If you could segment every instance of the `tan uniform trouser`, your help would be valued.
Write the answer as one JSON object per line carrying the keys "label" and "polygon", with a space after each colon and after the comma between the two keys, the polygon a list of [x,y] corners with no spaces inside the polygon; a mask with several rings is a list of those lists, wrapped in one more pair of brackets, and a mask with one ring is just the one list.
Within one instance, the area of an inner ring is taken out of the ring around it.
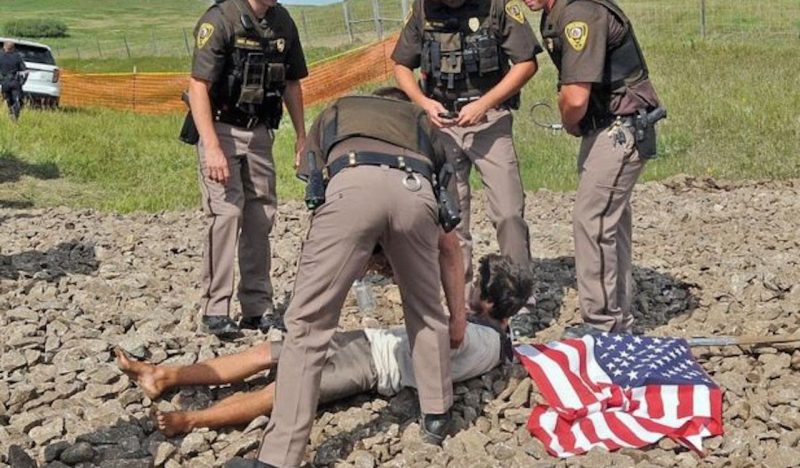
{"label": "tan uniform trouser", "polygon": [[321,377],[327,350],[339,318],[341,308],[352,282],[360,275],[376,244],[380,243],[393,268],[395,281],[400,288],[406,327],[411,346],[414,371],[417,378],[421,410],[426,413],[445,413],[453,403],[448,329],[449,317],[439,302],[441,285],[439,277],[437,208],[430,184],[423,179],[422,187],[416,193],[404,187],[401,180],[407,175],[398,170],[374,166],[360,166],[342,171],[332,178],[326,190],[326,202],[315,211],[301,254],[293,298],[285,316],[287,332],[281,352],[278,370],[275,405],[258,453],[259,460],[279,467],[294,467],[301,463],[317,408]]}
{"label": "tan uniform trouser", "polygon": [[487,121],[471,127],[452,126],[442,129],[449,159],[455,166],[460,206],[462,211],[462,220],[457,229],[464,256],[467,285],[472,278],[472,239],[470,228],[471,189],[469,183],[470,172],[473,165],[477,168],[487,197],[489,218],[497,230],[497,238],[501,253],[509,256],[516,262],[530,262],[529,235],[527,225],[524,220],[524,193],[521,180],[518,161],[513,144],[512,135],[513,116],[508,109],[491,109],[487,114]]}
{"label": "tan uniform trouser", "polygon": [[573,228],[577,282],[582,315],[585,323],[604,330],[616,332],[628,331],[633,323],[631,311],[632,279],[631,245],[632,215],[630,200],[636,182],[644,166],[644,161],[640,159],[634,144],[634,137],[629,127],[613,126],[582,138],[578,161],[579,183],[573,216]]}
{"label": "tan uniform trouser", "polygon": [[202,309],[204,315],[228,315],[234,284],[234,264],[238,246],[239,269],[240,275],[238,295],[244,317],[259,316],[265,313],[271,313],[273,291],[269,276],[271,261],[270,246],[268,236],[272,228],[277,206],[274,163],[272,154],[273,132],[262,124],[251,130],[217,122],[215,128],[222,149],[228,161],[230,172],[230,179],[226,185],[210,180],[206,174],[206,165],[202,141],[198,146],[198,174],[203,198],[202,204],[208,220],[202,269]]}
{"label": "tan uniform trouser", "polygon": [[[473,240],[470,232],[471,202],[470,174],[473,165],[478,169],[488,203],[487,209],[489,218],[496,230],[500,252],[519,264],[529,264],[531,260],[530,251],[529,230],[524,218],[524,208],[525,196],[520,174],[519,162],[514,148],[512,135],[513,117],[509,109],[490,109],[486,115],[486,121],[470,127],[453,126],[442,129],[449,160],[455,166],[458,193],[462,219],[456,230],[463,250],[468,298],[473,273],[472,260]],[[533,297],[529,301],[530,312],[535,302]]]}

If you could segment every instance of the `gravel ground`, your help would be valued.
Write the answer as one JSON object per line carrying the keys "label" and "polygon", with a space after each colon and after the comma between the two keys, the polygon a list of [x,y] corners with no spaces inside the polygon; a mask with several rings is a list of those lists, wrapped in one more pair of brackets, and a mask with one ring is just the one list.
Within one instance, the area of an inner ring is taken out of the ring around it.
{"label": "gravel ground", "polygon": [[[187,363],[240,349],[264,338],[254,333],[232,343],[196,334],[202,215],[198,212],[122,215],[60,209],[0,209],[0,465],[65,467],[218,466],[233,455],[249,453],[256,447],[265,416],[242,429],[196,431],[184,437],[167,438],[155,430],[149,414],[152,409],[200,408],[233,392],[263,385],[263,377],[233,387],[176,389],[151,402],[115,365],[112,349],[117,345],[156,363]],[[667,440],[645,450],[597,451],[565,461],[553,460],[525,428],[528,412],[541,398],[520,365],[507,366],[456,387],[455,417],[459,431],[440,448],[422,444],[417,434],[415,393],[406,390],[390,400],[367,394],[319,409],[307,458],[314,465],[443,467],[540,466],[798,466],[800,462],[800,352],[789,346],[694,349],[706,370],[724,389],[724,436],[708,440],[704,459]],[[732,183],[680,177],[637,187],[634,204],[635,278],[638,290],[635,311],[640,328],[651,335],[786,334],[800,329],[800,180]],[[570,222],[574,194],[542,191],[528,194],[526,217],[531,227],[539,303],[537,313],[519,318],[516,325],[534,341],[555,340],[566,325],[579,321]],[[284,308],[290,294],[300,242],[309,222],[300,202],[284,203],[274,233],[273,276],[279,310]],[[375,285],[382,324],[400,324],[399,292],[384,279]],[[476,256],[496,250],[493,232],[479,200],[475,220]],[[341,321],[342,329],[356,328],[360,320],[353,298],[349,296]]]}

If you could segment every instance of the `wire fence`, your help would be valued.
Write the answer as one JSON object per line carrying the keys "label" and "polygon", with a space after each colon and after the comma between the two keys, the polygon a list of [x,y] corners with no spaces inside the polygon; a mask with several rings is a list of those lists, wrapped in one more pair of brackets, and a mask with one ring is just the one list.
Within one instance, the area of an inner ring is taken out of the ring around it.
{"label": "wire fence", "polygon": [[[154,114],[180,112],[186,109],[180,98],[181,93],[188,85],[188,73],[77,73],[65,72],[62,76],[62,89],[61,104],[70,107],[102,107]],[[371,45],[355,49],[312,65],[309,76],[302,83],[305,104],[309,105],[336,97],[364,83],[385,80],[390,76],[392,69],[390,54],[398,37],[394,35]]]}
{"label": "wire fence", "polygon": [[[729,0],[619,0],[620,4],[635,22],[638,35],[644,40],[666,41],[685,40],[773,40],[777,36],[796,40],[800,39],[800,0],[770,0],[759,2],[736,2]],[[342,2],[321,6],[287,6],[297,25],[304,47],[341,49],[366,44],[383,38],[399,30],[413,0],[347,0]],[[104,58],[178,57],[191,55],[194,41],[192,34],[193,23],[177,25],[169,31],[140,29],[110,34],[97,34],[91,39],[79,42],[50,40],[58,57],[83,59]],[[533,26],[538,25],[538,15],[529,14]]]}

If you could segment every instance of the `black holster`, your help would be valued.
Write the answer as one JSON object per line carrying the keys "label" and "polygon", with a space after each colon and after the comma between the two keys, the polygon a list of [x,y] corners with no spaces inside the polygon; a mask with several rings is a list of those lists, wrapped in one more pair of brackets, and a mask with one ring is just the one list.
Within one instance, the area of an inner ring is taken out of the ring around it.
{"label": "black holster", "polygon": [[645,159],[654,159],[657,155],[657,150],[655,124],[667,116],[666,109],[659,107],[649,113],[643,109],[639,110],[634,116],[634,126],[635,142],[640,158]]}
{"label": "black holster", "polygon": [[310,151],[306,154],[309,173],[306,187],[304,200],[306,205],[309,210],[314,210],[325,203],[325,193],[326,187],[322,172],[317,166],[315,153]]}
{"label": "black holster", "polygon": [[190,145],[195,145],[199,142],[200,136],[193,119],[191,111],[188,111],[186,115],[179,135],[179,139],[183,142]]}
{"label": "black holster", "polygon": [[453,230],[461,221],[460,205],[453,199],[450,193],[447,189],[449,184],[450,179],[454,173],[453,165],[445,163],[441,169],[437,178],[436,196],[437,200],[439,221],[444,231],[449,232]]}

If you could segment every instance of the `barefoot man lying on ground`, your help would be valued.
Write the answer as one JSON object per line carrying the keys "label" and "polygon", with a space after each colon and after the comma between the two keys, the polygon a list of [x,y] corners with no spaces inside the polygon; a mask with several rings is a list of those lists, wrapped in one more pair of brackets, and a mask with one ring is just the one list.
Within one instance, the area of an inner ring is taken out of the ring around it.
{"label": "barefoot man lying on ground", "polygon": [[[470,315],[463,344],[451,353],[453,381],[459,383],[487,372],[511,357],[511,342],[505,332],[509,318],[518,312],[533,293],[532,273],[526,268],[518,266],[507,257],[493,254],[482,257],[469,302]],[[404,328],[368,329],[336,333],[332,340],[322,375],[320,402],[325,403],[375,390],[383,396],[395,395],[403,387],[416,387],[408,337]],[[148,398],[154,399],[170,388],[186,385],[222,385],[241,381],[259,372],[277,367],[282,342],[275,341],[255,346],[242,352],[186,366],[156,366],[130,359],[120,349],[116,350],[119,368],[138,383]],[[271,383],[260,390],[235,394],[204,410],[192,411],[156,412],[157,425],[166,436],[171,436],[204,427],[214,428],[246,424],[260,415],[269,415],[273,407],[275,384]]]}

